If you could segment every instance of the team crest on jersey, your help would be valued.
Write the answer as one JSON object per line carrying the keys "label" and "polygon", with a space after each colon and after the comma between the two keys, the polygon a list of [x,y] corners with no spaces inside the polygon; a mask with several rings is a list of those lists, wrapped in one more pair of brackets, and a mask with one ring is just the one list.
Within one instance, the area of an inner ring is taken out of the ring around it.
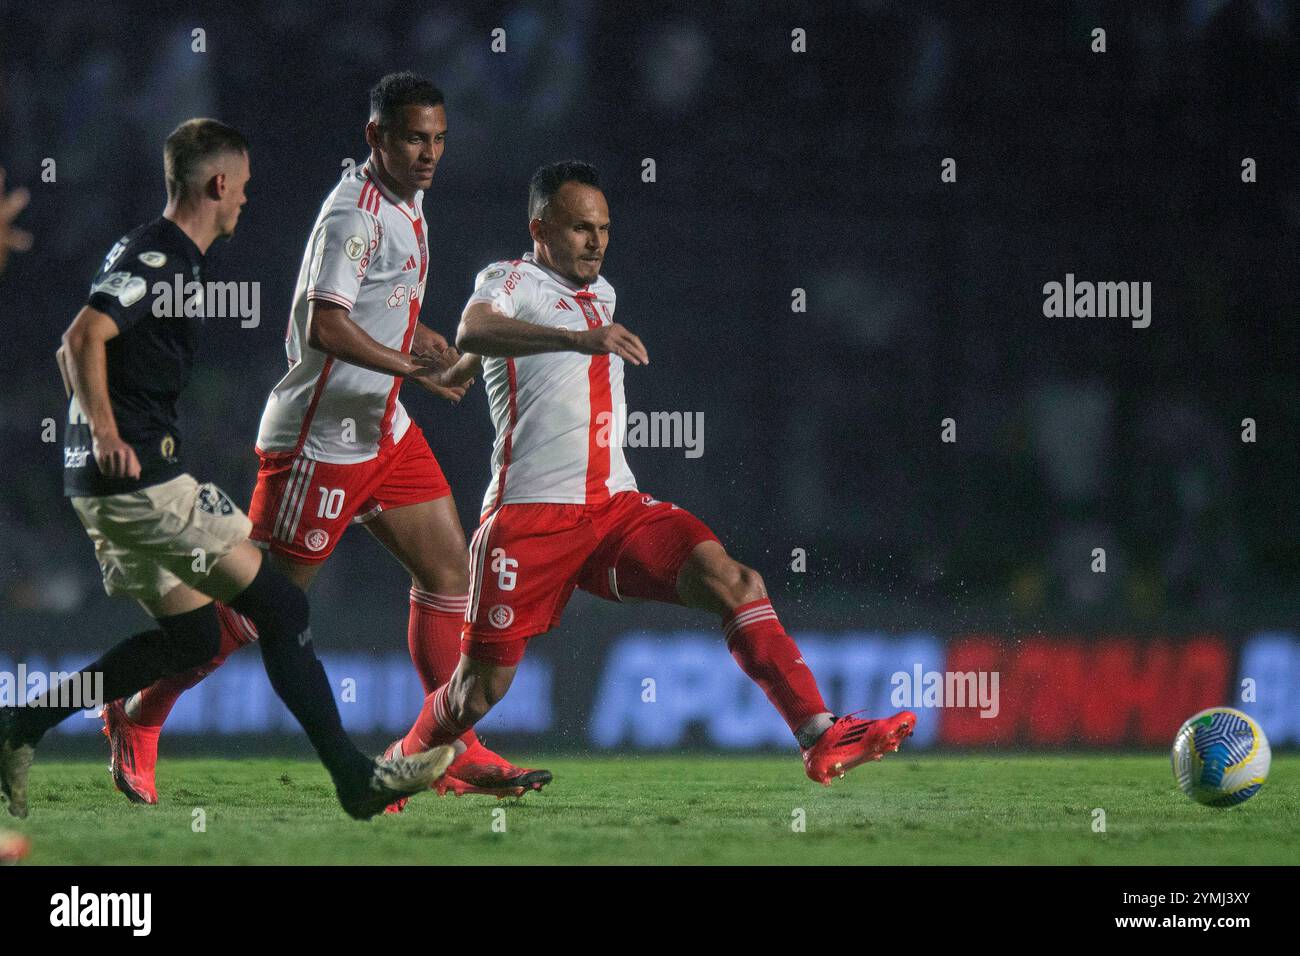
{"label": "team crest on jersey", "polygon": [[201,486],[198,493],[198,508],[206,513],[225,517],[233,514],[235,510],[234,505],[225,494],[214,486]]}
{"label": "team crest on jersey", "polygon": [[330,538],[329,533],[321,529],[312,529],[305,534],[304,539],[304,544],[309,551],[318,552],[322,550],[328,545]]}
{"label": "team crest on jersey", "polygon": [[504,605],[496,605],[491,608],[488,613],[488,619],[492,626],[498,629],[506,629],[514,622],[515,614],[511,607]]}
{"label": "team crest on jersey", "polygon": [[165,254],[157,251],[148,251],[139,254],[137,258],[144,264],[152,268],[160,268],[165,265],[167,258]]}
{"label": "team crest on jersey", "polygon": [[367,244],[363,238],[359,236],[351,236],[345,241],[344,250],[348,258],[355,261],[360,259],[367,247]]}

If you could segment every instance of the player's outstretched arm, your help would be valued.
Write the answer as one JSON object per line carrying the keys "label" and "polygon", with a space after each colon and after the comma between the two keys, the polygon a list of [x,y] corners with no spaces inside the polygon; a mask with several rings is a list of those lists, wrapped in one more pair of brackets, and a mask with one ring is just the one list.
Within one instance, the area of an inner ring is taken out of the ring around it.
{"label": "player's outstretched arm", "polygon": [[[351,319],[348,308],[332,302],[316,299],[310,301],[307,331],[308,345],[339,360],[371,370],[397,376],[415,375],[418,369],[430,367],[433,362],[385,346],[375,340]],[[437,367],[442,368],[445,363],[438,363]]]}
{"label": "player's outstretched arm", "polygon": [[110,316],[86,305],[78,313],[62,338],[65,360],[61,365],[71,382],[71,388],[91,430],[94,457],[102,475],[113,478],[128,477],[138,478],[141,470],[137,455],[130,444],[121,439],[108,394],[105,343],[119,334],[118,325]]}
{"label": "player's outstretched arm", "polygon": [[455,403],[462,398],[468,385],[448,385],[452,365],[460,358],[453,349],[446,353],[410,354],[384,346],[375,340],[351,319],[347,307],[322,300],[311,300],[308,322],[308,345],[338,359],[370,370],[413,379],[429,390]]}
{"label": "player's outstretched arm", "polygon": [[511,318],[497,311],[489,302],[470,302],[464,312],[458,329],[457,345],[463,352],[496,357],[516,357],[550,352],[571,351],[583,354],[616,354],[633,365],[648,364],[648,353],[638,337],[618,323],[589,330],[577,331],[540,325]]}

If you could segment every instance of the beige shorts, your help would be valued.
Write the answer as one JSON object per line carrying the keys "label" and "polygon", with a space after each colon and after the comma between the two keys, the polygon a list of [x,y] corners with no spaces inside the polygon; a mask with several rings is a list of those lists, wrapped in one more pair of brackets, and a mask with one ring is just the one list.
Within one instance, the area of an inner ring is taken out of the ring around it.
{"label": "beige shorts", "polygon": [[94,545],[108,595],[127,595],[148,604],[160,598],[180,584],[199,586],[216,564],[249,536],[252,522],[214,483],[199,484],[190,474],[184,474],[169,481],[137,491],[117,495],[72,497],[72,504]]}

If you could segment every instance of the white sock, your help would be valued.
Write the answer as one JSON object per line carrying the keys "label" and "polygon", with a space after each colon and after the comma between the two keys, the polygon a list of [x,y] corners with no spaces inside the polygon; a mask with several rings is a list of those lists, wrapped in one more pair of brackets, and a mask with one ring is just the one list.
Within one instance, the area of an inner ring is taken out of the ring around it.
{"label": "white sock", "polygon": [[801,749],[807,749],[813,746],[816,742],[835,721],[834,715],[826,711],[809,718],[796,732],[796,738]]}

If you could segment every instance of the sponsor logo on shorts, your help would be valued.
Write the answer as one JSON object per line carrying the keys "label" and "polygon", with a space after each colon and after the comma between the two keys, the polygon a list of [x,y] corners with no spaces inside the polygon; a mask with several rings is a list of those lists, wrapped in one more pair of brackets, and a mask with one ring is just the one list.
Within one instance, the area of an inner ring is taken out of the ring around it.
{"label": "sponsor logo on shorts", "polygon": [[235,507],[229,498],[221,491],[213,486],[207,486],[199,488],[198,497],[198,505],[199,509],[209,514],[227,517],[234,513]]}
{"label": "sponsor logo on shorts", "polygon": [[[665,504],[663,502],[649,495],[642,495],[641,499],[641,503],[646,506],[651,507]],[[680,510],[678,506],[669,502],[668,505],[672,510]]]}
{"label": "sponsor logo on shorts", "polygon": [[85,467],[90,456],[90,449],[86,447],[83,446],[74,448],[66,448],[64,452],[65,456],[65,462],[64,467],[68,469],[79,469]]}
{"label": "sponsor logo on shorts", "polygon": [[312,529],[305,534],[304,539],[304,543],[307,549],[313,552],[318,552],[324,549],[328,545],[330,538],[329,533],[321,529]]}
{"label": "sponsor logo on shorts", "polygon": [[504,605],[496,605],[491,608],[488,613],[488,619],[492,626],[498,629],[506,629],[514,622],[515,614],[511,607]]}

